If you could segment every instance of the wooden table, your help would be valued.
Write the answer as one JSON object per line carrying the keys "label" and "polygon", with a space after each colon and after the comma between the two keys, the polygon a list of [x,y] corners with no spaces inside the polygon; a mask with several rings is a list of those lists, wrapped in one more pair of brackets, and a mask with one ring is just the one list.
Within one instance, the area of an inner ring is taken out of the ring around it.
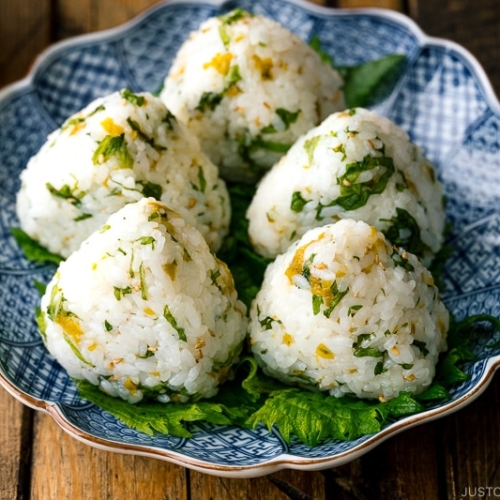
{"label": "wooden table", "polygon": [[[341,467],[320,472],[283,471],[257,479],[232,479],[213,477],[162,461],[136,456],[115,454],[94,449],[75,440],[62,431],[49,416],[25,407],[0,387],[0,496],[1,500],[26,499],[132,499],[139,500],[194,499],[308,499],[424,499],[482,497],[489,498],[500,497],[500,379],[498,375],[484,394],[462,411],[436,421],[411,429],[388,440],[361,458]],[[153,0],[36,0],[2,0],[0,22],[0,87],[24,76],[35,56],[52,42],[75,35],[107,28],[122,23],[157,1]],[[499,96],[500,89],[500,4],[496,0],[340,0],[326,2],[329,6],[346,7],[378,6],[399,10],[413,18],[428,34],[454,40],[469,49],[483,66]]]}

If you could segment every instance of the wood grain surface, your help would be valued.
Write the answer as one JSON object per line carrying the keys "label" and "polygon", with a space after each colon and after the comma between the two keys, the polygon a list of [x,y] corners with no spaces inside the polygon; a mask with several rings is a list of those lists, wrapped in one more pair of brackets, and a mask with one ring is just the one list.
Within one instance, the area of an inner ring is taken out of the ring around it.
{"label": "wood grain surface", "polygon": [[[28,409],[0,387],[0,500],[98,499],[171,500],[303,499],[389,499],[404,500],[462,499],[475,488],[500,486],[500,383],[497,376],[482,396],[456,414],[413,428],[389,439],[361,458],[341,467],[319,472],[286,470],[257,479],[227,479],[199,473],[167,462],[143,457],[111,453],[87,446],[69,436],[46,414]],[[54,42],[72,36],[115,26],[130,19],[157,1],[151,0],[2,0],[0,22],[0,87],[24,77],[38,53]],[[314,0],[320,4],[349,8],[373,6],[399,10],[414,19],[430,35],[452,39],[471,51],[484,67],[498,95],[500,91],[500,6],[497,0],[344,0],[325,2]]]}

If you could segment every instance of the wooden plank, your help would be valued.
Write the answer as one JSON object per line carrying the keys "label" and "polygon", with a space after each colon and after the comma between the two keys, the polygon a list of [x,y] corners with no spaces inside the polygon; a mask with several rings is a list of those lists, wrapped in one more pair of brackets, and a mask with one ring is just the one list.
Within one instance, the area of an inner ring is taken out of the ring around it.
{"label": "wooden plank", "polygon": [[29,498],[29,465],[31,453],[32,410],[20,403],[2,388],[0,387],[0,473],[0,500],[23,500]]}
{"label": "wooden plank", "polygon": [[48,46],[50,42],[50,0],[39,0],[35,2],[28,0],[2,0],[0,20],[0,87],[17,80],[25,76],[34,60],[41,50]]}
{"label": "wooden plank", "polygon": [[338,7],[345,8],[354,8],[371,7],[384,8],[402,11],[404,10],[404,0],[338,0],[337,3]]}
{"label": "wooden plank", "polygon": [[[445,469],[447,496],[450,500],[479,497],[492,498],[500,497],[500,427],[498,423],[500,419],[500,378],[496,376],[487,390],[475,401],[469,406],[447,419],[440,428],[443,436],[444,453],[443,458]],[[494,493],[485,489],[497,487]],[[475,488],[484,488],[481,492]]]}
{"label": "wooden plank", "polygon": [[56,27],[57,25],[56,37],[60,39],[84,33],[96,31],[116,26],[126,21],[131,19],[147,8],[159,2],[156,0],[109,0],[98,2],[91,0],[83,0],[76,2],[69,0],[57,0],[56,4],[55,13],[57,20]]}
{"label": "wooden plank", "polygon": [[377,499],[406,500],[438,500],[440,496],[439,488],[440,480],[440,457],[437,451],[439,440],[434,423],[429,423],[408,430],[382,443],[370,452],[351,463],[326,472],[328,482],[327,489],[329,498],[333,497],[337,500],[351,500],[355,498],[359,500]]}
{"label": "wooden plank", "polygon": [[361,459],[364,475],[367,481],[368,491],[376,492],[376,498],[384,498],[416,500],[423,499],[439,499],[439,457],[437,450],[440,441],[434,423],[428,423],[405,431],[384,443],[378,448]]}
{"label": "wooden plank", "polygon": [[190,484],[192,498],[199,500],[245,500],[249,499],[284,500],[291,498],[299,498],[290,495],[290,490],[303,495],[304,500],[308,497],[315,499],[328,498],[325,488],[325,481],[323,475],[319,472],[311,472],[287,470],[283,470],[269,476],[250,479],[222,478],[217,478],[193,471],[190,472]]}
{"label": "wooden plank", "polygon": [[115,499],[130,498],[136,500],[182,500],[188,498],[188,482],[186,469],[166,462],[145,457],[113,453],[97,449],[76,440],[65,432],[47,414],[35,413],[33,456],[31,476],[31,499],[36,500],[56,499],[61,500]]}

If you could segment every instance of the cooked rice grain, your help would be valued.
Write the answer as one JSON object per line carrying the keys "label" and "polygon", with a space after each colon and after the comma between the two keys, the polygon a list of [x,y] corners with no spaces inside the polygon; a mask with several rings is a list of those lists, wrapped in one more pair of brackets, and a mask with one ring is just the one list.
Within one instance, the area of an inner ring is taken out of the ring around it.
{"label": "cooked rice grain", "polygon": [[201,232],[213,250],[217,250],[228,230],[230,215],[229,198],[224,181],[219,178],[217,169],[201,151],[197,139],[173,116],[160,99],[149,93],[133,93],[125,89],[94,101],[81,111],[68,119],[61,127],[50,135],[41,149],[30,161],[21,175],[22,185],[17,197],[17,210],[22,230],[53,252],[67,258],[87,236],[104,224],[108,216],[128,203],[150,196],[160,200],[176,211]]}
{"label": "cooked rice grain", "polygon": [[354,395],[361,398],[376,398],[386,400],[396,397],[401,390],[419,394],[432,383],[439,353],[446,349],[446,335],[449,323],[449,314],[441,301],[431,275],[412,254],[395,250],[375,228],[363,222],[346,219],[339,222],[310,230],[267,268],[262,287],[251,307],[250,338],[252,351],[265,373],[286,382],[329,392],[333,396]]}
{"label": "cooked rice grain", "polygon": [[225,264],[213,256],[201,234],[163,204],[151,198],[145,198],[135,203],[128,204],[110,217],[100,231],[94,233],[61,265],[47,288],[41,302],[43,336],[48,349],[73,378],[88,380],[110,394],[132,402],[151,397],[161,402],[182,401],[213,396],[239,354],[246,332],[246,308],[237,298],[231,274]]}

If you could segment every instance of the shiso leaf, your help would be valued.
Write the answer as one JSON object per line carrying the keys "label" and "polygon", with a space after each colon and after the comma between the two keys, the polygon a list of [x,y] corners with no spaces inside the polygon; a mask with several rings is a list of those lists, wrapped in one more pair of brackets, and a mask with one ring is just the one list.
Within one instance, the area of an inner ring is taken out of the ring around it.
{"label": "shiso leaf", "polygon": [[407,59],[405,55],[391,54],[376,60],[368,62],[358,66],[339,68],[344,77],[344,81],[343,92],[347,107],[368,107],[381,101],[388,96],[405,68]]}
{"label": "shiso leaf", "polygon": [[449,399],[450,395],[447,389],[440,384],[436,383],[432,385],[425,391],[417,397],[418,401],[422,402],[444,400]]}
{"label": "shiso leaf", "polygon": [[360,65],[354,66],[337,66],[333,58],[321,47],[321,42],[318,36],[316,35],[310,40],[309,44],[313,50],[318,53],[323,62],[329,64],[333,67],[340,73],[344,80],[343,90],[347,108],[362,107],[367,107],[380,102],[389,95],[406,66],[407,58],[405,55],[395,54],[391,54],[376,60],[370,61]]}
{"label": "shiso leaf", "polygon": [[421,411],[425,408],[409,394],[402,392],[396,399],[382,403],[372,403],[347,397],[338,398],[315,392],[308,392],[295,388],[273,392],[263,406],[246,422],[254,428],[261,422],[270,429],[275,425],[278,429],[285,442],[289,443],[292,435],[297,436],[305,445],[314,446],[326,438],[331,438],[341,440],[352,440],[361,436],[378,432],[390,417],[398,417],[415,413]]}
{"label": "shiso leaf", "polygon": [[287,386],[276,380],[263,374],[254,357],[244,356],[236,367],[236,378],[221,386],[218,394],[213,398],[190,403],[180,403],[165,404],[147,401],[132,405],[122,400],[110,397],[88,382],[77,382],[80,396],[92,402],[112,414],[127,425],[150,435],[156,432],[190,438],[189,422],[203,421],[221,425],[235,425],[251,428],[263,425],[269,429],[276,428],[287,443],[294,436],[307,445],[314,446],[327,439],[352,440],[361,436],[378,432],[395,419],[424,411],[429,404],[433,405],[449,398],[448,388],[457,382],[466,380],[468,375],[457,365],[475,359],[469,347],[471,328],[478,323],[489,322],[500,334],[500,320],[488,315],[478,315],[459,322],[453,321],[449,334],[452,347],[438,363],[436,380],[423,394],[416,396],[403,391],[393,400],[382,402],[359,399],[347,396],[336,398],[325,393]]}
{"label": "shiso leaf", "polygon": [[256,186],[251,185],[227,183],[232,209],[232,215],[229,235],[225,240],[221,249],[218,253],[218,257],[227,264],[232,273],[239,298],[249,307],[260,288],[265,270],[272,260],[261,256],[254,251],[250,242],[248,234],[248,221],[246,217],[246,212],[256,190]]}
{"label": "shiso leaf", "polygon": [[150,435],[156,432],[181,437],[192,437],[187,425],[191,422],[205,422],[222,425],[237,425],[244,426],[247,419],[262,403],[245,390],[241,390],[241,379],[237,384],[229,383],[222,386],[217,395],[210,399],[184,403],[161,403],[154,401],[142,401],[136,404],[131,404],[119,398],[115,398],[108,395],[95,386],[86,381],[76,381],[80,397],[93,403],[114,416],[128,426]]}
{"label": "shiso leaf", "polygon": [[250,356],[245,356],[238,364],[237,369],[241,369],[242,366],[246,366],[248,371],[245,377],[241,383],[241,386],[244,390],[254,401],[258,401],[261,396],[269,394],[278,390],[288,389],[289,387],[275,379],[264,375],[259,369],[256,359]]}
{"label": "shiso leaf", "polygon": [[16,242],[23,252],[25,256],[29,261],[39,263],[45,263],[49,262],[58,264],[65,259],[62,256],[52,253],[40,244],[21,229],[13,226],[10,231]]}
{"label": "shiso leaf", "polygon": [[78,381],[77,386],[81,397],[95,404],[104,410],[113,415],[129,427],[136,429],[148,435],[152,435],[156,432],[181,437],[191,437],[191,433],[185,425],[189,422],[203,421],[215,424],[228,425],[234,422],[239,416],[238,412],[232,412],[220,404],[210,401],[201,401],[194,403],[163,404],[152,402],[141,403],[134,405],[118,398],[111,397],[103,392],[97,387],[86,381]]}

